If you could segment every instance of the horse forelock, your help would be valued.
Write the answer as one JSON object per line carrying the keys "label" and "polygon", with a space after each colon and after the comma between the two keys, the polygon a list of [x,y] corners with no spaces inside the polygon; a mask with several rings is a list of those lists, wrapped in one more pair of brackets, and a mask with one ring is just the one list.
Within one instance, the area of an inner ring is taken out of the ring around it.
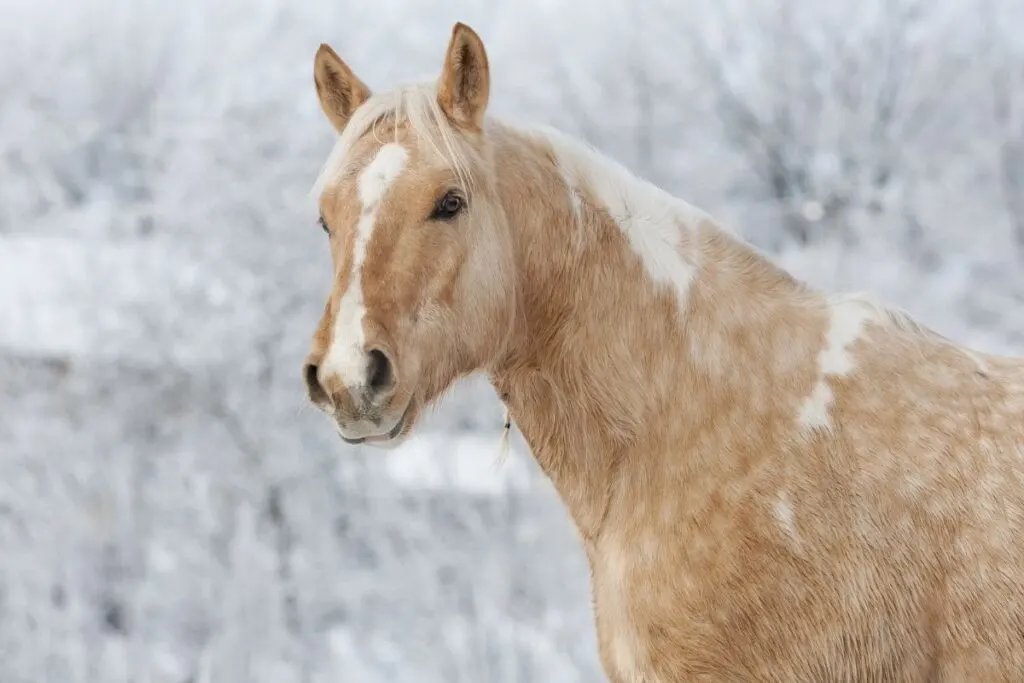
{"label": "horse forelock", "polygon": [[438,105],[436,87],[428,84],[411,84],[373,95],[357,109],[336,142],[311,189],[310,195],[319,196],[326,188],[344,178],[350,169],[352,148],[366,135],[373,135],[378,143],[397,142],[399,129],[405,126],[412,134],[413,142],[455,173],[460,185],[468,192],[472,183],[473,149],[460,138],[458,132]]}

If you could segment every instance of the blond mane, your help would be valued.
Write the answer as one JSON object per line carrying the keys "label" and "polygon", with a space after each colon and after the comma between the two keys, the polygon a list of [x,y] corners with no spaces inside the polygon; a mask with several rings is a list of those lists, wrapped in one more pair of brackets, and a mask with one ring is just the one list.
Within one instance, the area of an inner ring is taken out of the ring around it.
{"label": "blond mane", "polygon": [[327,186],[345,174],[348,169],[351,148],[367,133],[371,133],[383,144],[380,128],[387,122],[391,122],[391,133],[397,138],[399,126],[407,126],[421,146],[426,145],[426,151],[432,152],[444,165],[455,173],[463,189],[468,192],[472,180],[470,158],[472,152],[467,145],[460,143],[456,130],[438,104],[436,87],[431,84],[411,84],[373,95],[357,109],[335,144],[311,190],[311,195],[319,196]]}

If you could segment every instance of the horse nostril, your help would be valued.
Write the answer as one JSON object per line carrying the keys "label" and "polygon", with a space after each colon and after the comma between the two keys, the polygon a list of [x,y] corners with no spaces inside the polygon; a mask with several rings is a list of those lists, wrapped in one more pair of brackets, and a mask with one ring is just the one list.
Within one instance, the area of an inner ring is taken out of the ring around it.
{"label": "horse nostril", "polygon": [[309,394],[310,400],[316,404],[324,404],[330,402],[329,396],[320,383],[318,377],[318,366],[310,363],[305,365],[304,370],[304,374]]}
{"label": "horse nostril", "polygon": [[367,377],[367,386],[373,393],[378,394],[390,388],[394,383],[394,374],[391,361],[385,353],[378,349],[371,349],[368,354]]}

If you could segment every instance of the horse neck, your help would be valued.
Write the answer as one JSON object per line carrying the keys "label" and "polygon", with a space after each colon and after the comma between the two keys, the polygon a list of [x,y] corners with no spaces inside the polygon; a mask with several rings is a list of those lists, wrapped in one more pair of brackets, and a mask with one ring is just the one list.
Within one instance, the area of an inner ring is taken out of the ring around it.
{"label": "horse neck", "polygon": [[[534,455],[559,492],[585,541],[596,539],[614,489],[631,468],[650,468],[671,439],[685,440],[688,430],[707,423],[718,411],[771,400],[772,375],[791,340],[777,330],[805,314],[800,286],[698,211],[620,170],[600,168],[601,160],[549,145],[548,139],[503,129],[495,131],[498,193],[513,234],[518,272],[518,317],[508,352],[490,368],[492,383],[505,402]],[[610,196],[625,196],[629,206],[607,207]],[[608,196],[608,182],[619,183]]]}

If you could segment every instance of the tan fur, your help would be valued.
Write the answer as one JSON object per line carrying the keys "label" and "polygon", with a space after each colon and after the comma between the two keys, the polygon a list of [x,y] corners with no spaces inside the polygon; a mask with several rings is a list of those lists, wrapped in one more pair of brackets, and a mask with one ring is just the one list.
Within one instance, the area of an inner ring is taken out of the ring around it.
{"label": "tan fur", "polygon": [[[410,401],[415,417],[461,374],[486,371],[576,524],[591,565],[598,644],[605,671],[613,683],[673,683],[688,681],[1024,682],[1024,362],[970,352],[916,324],[910,317],[855,297],[826,297],[789,276],[708,219],[678,229],[697,272],[683,302],[671,291],[654,285],[593,186],[568,187],[554,150],[540,138],[490,121],[458,134],[459,151],[474,179],[469,212],[449,225],[425,221],[433,201],[459,176],[397,120],[397,137],[412,150],[408,170],[393,188],[370,246],[364,273],[369,339],[396,354],[400,387],[394,401]],[[318,363],[330,342],[333,302],[345,291],[351,230],[358,213],[350,173],[330,185],[321,199],[337,275],[309,360]],[[837,316],[864,321],[844,349],[849,369],[826,369],[830,327]],[[798,416],[817,391],[828,395],[825,423],[801,424]],[[382,143],[367,134],[350,151],[351,166],[357,170]],[[484,54],[476,34],[455,30],[449,52],[467,40],[474,55]],[[336,386],[340,421],[353,409]],[[475,59],[478,79],[487,80],[486,60]]]}

